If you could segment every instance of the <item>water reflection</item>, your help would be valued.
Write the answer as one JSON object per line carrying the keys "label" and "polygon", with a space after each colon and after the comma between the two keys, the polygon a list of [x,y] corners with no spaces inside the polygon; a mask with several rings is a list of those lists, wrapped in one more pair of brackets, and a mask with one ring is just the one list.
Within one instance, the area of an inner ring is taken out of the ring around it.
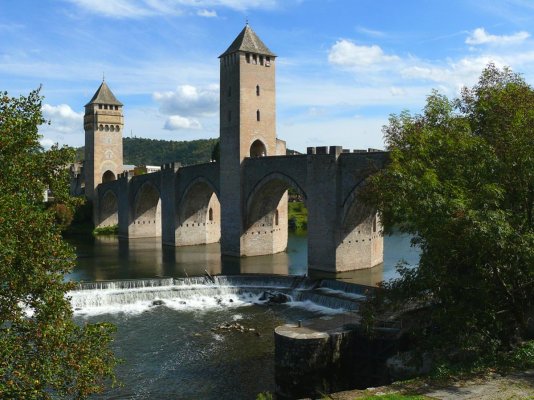
{"label": "water reflection", "polygon": [[[69,279],[89,281],[100,280],[133,279],[168,276],[173,277],[181,277],[203,275],[206,271],[213,275],[228,275],[253,273],[291,275],[302,275],[307,273],[307,239],[305,235],[297,235],[289,233],[288,251],[272,255],[240,258],[221,256],[219,244],[180,247],[162,246],[160,239],[155,238],[133,239],[127,240],[113,236],[97,237],[69,238],[68,241],[76,247],[77,264]],[[400,259],[405,259],[410,265],[416,265],[419,258],[418,250],[410,247],[410,237],[397,234],[385,238],[384,264],[373,268],[334,275],[321,272],[310,271],[310,276],[334,278],[369,285],[374,285],[381,280],[390,279],[396,276],[395,266]]]}

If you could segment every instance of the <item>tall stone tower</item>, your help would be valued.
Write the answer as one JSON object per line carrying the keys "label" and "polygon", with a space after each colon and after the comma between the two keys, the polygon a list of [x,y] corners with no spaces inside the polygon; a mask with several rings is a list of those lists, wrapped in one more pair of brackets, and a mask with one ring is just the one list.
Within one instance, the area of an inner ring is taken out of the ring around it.
{"label": "tall stone tower", "polygon": [[275,84],[275,54],[270,51],[248,24],[247,24],[228,48],[220,57],[220,140],[221,226],[224,234],[221,239],[221,249],[223,254],[239,256],[246,255],[240,239],[244,231],[242,180],[242,164],[245,158],[285,154],[285,142],[276,139]]}
{"label": "tall stone tower", "polygon": [[100,183],[115,180],[117,176],[123,169],[123,158],[122,133],[124,122],[122,111],[123,104],[112,93],[107,84],[103,81],[91,100],[85,106],[84,126],[85,134],[85,162],[84,166],[85,180],[85,195],[91,200],[95,201],[95,189]]}

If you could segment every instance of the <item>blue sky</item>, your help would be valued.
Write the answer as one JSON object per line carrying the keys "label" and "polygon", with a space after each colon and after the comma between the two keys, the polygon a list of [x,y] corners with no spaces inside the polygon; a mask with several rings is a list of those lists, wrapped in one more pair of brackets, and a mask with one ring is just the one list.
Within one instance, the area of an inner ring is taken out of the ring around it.
{"label": "blue sky", "polygon": [[399,113],[404,109],[419,113],[428,94],[434,88],[451,97],[456,96],[462,86],[475,83],[483,67],[490,62],[519,71],[531,85],[534,81],[534,0],[224,0],[0,0],[0,90],[6,90],[13,96],[25,94],[42,84],[44,99],[43,112],[52,124],[41,129],[45,146],[55,143],[83,146],[83,108],[100,84],[103,72],[110,88],[124,104],[125,135],[174,140],[218,137],[218,109],[219,57],[243,28],[246,20],[265,43],[277,56],[277,136],[287,141],[288,148],[304,151],[307,146],[342,145],[346,148],[384,147],[381,129],[391,113]]}

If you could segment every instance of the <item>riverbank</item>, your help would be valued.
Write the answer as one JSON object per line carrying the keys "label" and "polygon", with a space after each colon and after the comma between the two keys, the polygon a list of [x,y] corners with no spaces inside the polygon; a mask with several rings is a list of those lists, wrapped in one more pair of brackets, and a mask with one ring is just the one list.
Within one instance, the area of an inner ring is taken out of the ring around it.
{"label": "riverbank", "polygon": [[340,400],[376,399],[389,400],[421,400],[425,399],[462,400],[472,399],[489,400],[514,399],[534,399],[534,370],[528,370],[509,374],[503,376],[496,373],[490,373],[470,378],[438,382],[427,380],[421,378],[408,381],[396,382],[391,385],[363,390],[354,390],[335,393],[324,396],[323,399]]}

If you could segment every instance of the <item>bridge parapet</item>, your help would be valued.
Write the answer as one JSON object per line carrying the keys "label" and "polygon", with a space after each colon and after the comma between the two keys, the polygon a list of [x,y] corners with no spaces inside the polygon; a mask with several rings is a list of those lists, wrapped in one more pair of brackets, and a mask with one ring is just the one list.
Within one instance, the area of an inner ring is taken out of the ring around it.
{"label": "bridge parapet", "polygon": [[117,180],[125,180],[130,181],[133,176],[133,174],[128,171],[124,171],[124,172],[118,174]]}
{"label": "bridge parapet", "polygon": [[[351,153],[350,149],[346,149],[341,146],[319,146],[315,147],[307,147],[307,155],[334,155],[337,157],[341,154]],[[379,149],[371,148],[366,149],[353,149],[352,153],[383,153],[387,151]]]}
{"label": "bridge parapet", "polygon": [[177,172],[182,166],[180,162],[173,162],[169,163],[166,163],[161,165],[161,171],[165,171],[172,170],[173,172]]}

